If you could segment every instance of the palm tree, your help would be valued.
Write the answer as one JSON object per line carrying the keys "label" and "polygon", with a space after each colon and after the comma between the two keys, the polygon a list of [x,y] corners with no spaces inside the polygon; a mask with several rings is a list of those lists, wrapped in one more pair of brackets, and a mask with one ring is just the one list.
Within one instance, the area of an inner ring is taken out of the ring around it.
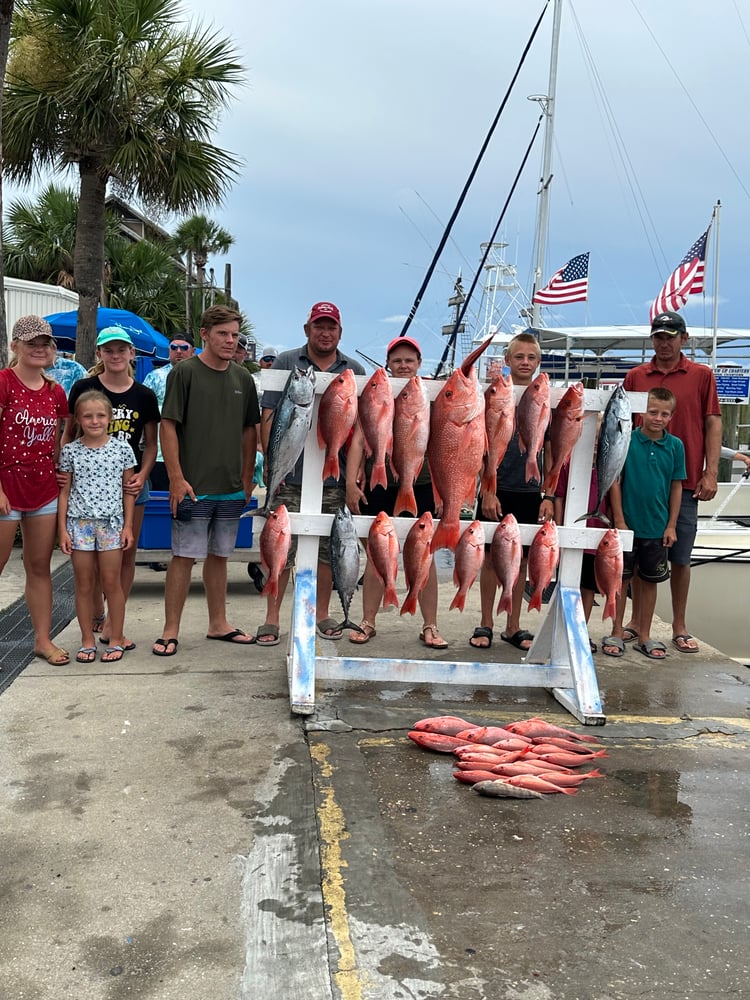
{"label": "palm tree", "polygon": [[10,204],[4,220],[4,248],[5,270],[9,276],[35,281],[61,285],[67,288],[74,288],[73,263],[78,202],[74,189],[49,184],[35,199],[17,199]]}
{"label": "palm tree", "polygon": [[108,292],[108,303],[112,308],[127,309],[147,319],[153,327],[166,336],[171,337],[184,330],[183,295],[183,281],[181,267],[166,247],[144,239],[134,243],[120,237],[108,249],[108,262],[110,266],[111,276]]}
{"label": "palm tree", "polygon": [[105,199],[108,183],[114,180],[125,197],[136,197],[143,205],[158,205],[179,213],[219,203],[238,172],[239,160],[211,143],[219,114],[228,102],[231,88],[242,80],[243,72],[229,40],[206,28],[185,26],[176,0],[18,0],[5,92],[4,170],[15,181],[28,182],[38,171],[77,169],[80,189],[74,261],[76,288],[79,294],[77,355],[84,365],[92,362],[104,259]]}
{"label": "palm tree", "polygon": [[205,271],[209,256],[217,253],[226,254],[234,242],[234,238],[230,233],[202,214],[196,214],[179,224],[172,238],[172,245],[177,252],[186,256],[185,303],[186,329],[192,333],[193,320],[192,279],[193,265],[196,271],[197,285],[200,292],[199,299],[201,312],[204,304]]}
{"label": "palm tree", "polygon": [[[0,87],[3,87],[9,48],[12,16],[14,8],[14,0],[0,0]],[[3,273],[3,255],[2,226],[0,222],[0,368],[6,367],[8,360],[8,351]],[[0,165],[3,157],[2,130],[3,98],[3,89],[0,90]],[[2,216],[3,204],[2,173],[0,170],[0,220]]]}

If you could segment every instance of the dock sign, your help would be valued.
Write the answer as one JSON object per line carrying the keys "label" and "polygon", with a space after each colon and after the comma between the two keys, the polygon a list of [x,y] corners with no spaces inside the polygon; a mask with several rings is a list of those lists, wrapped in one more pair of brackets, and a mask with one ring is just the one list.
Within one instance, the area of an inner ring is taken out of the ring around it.
{"label": "dock sign", "polygon": [[750,395],[750,368],[722,366],[715,368],[715,375],[720,403],[734,403],[739,404],[748,403]]}

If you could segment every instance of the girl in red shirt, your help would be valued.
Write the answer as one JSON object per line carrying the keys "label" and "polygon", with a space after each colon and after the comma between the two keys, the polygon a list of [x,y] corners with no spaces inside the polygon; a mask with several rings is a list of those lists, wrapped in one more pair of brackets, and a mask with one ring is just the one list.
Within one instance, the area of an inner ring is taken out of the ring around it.
{"label": "girl in red shirt", "polygon": [[23,561],[26,581],[25,596],[34,631],[34,653],[55,666],[69,663],[69,653],[52,642],[52,598],[51,559],[56,537],[58,488],[55,467],[63,423],[68,414],[67,400],[63,389],[43,371],[53,363],[56,347],[49,324],[39,316],[20,317],[14,325],[11,337],[12,360],[9,368],[0,371],[0,574],[10,558],[19,523],[23,540]]}

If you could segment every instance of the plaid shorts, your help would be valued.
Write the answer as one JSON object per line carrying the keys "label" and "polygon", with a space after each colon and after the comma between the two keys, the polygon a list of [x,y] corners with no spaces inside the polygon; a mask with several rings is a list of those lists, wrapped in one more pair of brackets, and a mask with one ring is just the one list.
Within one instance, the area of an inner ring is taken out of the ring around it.
{"label": "plaid shorts", "polygon": [[[328,486],[324,485],[322,497],[321,512],[328,514],[335,514],[337,510],[345,505],[345,488],[336,484]],[[289,512],[300,512],[301,486],[283,484],[278,490],[274,499],[275,505],[285,504]],[[330,536],[321,536],[319,540],[318,559],[322,563],[330,566]],[[285,569],[289,568],[295,563],[297,543],[297,536],[293,534]]]}

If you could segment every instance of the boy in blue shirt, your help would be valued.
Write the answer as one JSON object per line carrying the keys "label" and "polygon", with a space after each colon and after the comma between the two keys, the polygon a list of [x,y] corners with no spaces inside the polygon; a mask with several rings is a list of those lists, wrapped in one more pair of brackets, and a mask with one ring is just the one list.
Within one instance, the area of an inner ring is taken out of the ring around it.
{"label": "boy in blue shirt", "polygon": [[[650,659],[663,659],[666,655],[665,643],[649,638],[657,596],[657,584],[670,578],[667,550],[676,540],[676,526],[682,495],[682,481],[686,478],[685,453],[682,441],[665,430],[674,412],[676,402],[671,390],[656,386],[648,394],[647,408],[640,427],[634,428],[627,456],[620,478],[609,491],[614,526],[619,529],[629,529],[634,532],[633,551],[624,555],[623,583],[632,579],[633,606],[631,619],[638,641],[633,647]],[[612,635],[603,639],[602,650],[606,655],[623,656],[625,639],[623,621],[627,597],[627,586],[623,585],[617,606]]]}

